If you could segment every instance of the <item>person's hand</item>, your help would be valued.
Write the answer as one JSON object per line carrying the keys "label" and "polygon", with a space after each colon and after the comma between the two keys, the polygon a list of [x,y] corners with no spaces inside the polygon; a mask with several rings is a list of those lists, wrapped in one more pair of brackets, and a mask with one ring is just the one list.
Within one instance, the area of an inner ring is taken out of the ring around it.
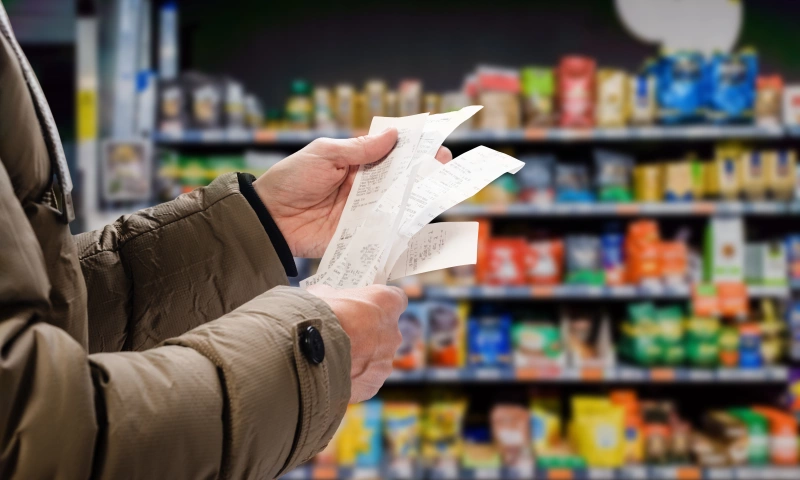
{"label": "person's hand", "polygon": [[307,288],[309,292],[320,298],[328,304],[338,319],[343,329],[350,339],[351,347],[351,393],[350,404],[368,400],[374,396],[391,373],[394,355],[401,343],[402,338],[398,325],[398,319],[407,306],[408,300],[402,290],[396,287],[381,285],[375,285],[359,288],[338,290],[324,285],[317,285]]}
{"label": "person's hand", "polygon": [[[353,183],[359,165],[376,162],[388,154],[397,141],[397,129],[391,128],[380,134],[340,140],[325,138],[316,139],[304,148],[276,164],[254,182],[253,186],[286,240],[295,257],[321,257],[334,233]],[[441,147],[435,156],[442,164],[452,159],[452,155],[446,147]]]}

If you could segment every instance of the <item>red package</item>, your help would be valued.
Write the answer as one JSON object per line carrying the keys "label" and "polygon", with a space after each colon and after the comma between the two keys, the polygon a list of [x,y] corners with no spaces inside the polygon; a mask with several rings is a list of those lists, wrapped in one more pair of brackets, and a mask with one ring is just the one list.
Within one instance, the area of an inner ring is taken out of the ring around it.
{"label": "red package", "polygon": [[563,271],[563,261],[564,253],[563,242],[555,240],[551,241],[537,241],[530,243],[527,253],[526,264],[528,282],[533,285],[555,285],[561,283]]}
{"label": "red package", "polygon": [[557,83],[560,118],[559,123],[563,127],[590,128],[594,126],[594,110],[595,74],[596,66],[595,61],[586,57],[572,56],[563,57],[557,69]]}
{"label": "red package", "polygon": [[525,240],[521,238],[495,238],[490,241],[488,245],[488,269],[484,277],[485,283],[489,285],[524,285],[526,281],[526,258],[528,246]]}
{"label": "red package", "polygon": [[483,284],[487,283],[486,276],[490,269],[489,266],[489,244],[491,240],[491,221],[487,219],[479,219],[478,246],[476,268],[476,282],[479,284]]}

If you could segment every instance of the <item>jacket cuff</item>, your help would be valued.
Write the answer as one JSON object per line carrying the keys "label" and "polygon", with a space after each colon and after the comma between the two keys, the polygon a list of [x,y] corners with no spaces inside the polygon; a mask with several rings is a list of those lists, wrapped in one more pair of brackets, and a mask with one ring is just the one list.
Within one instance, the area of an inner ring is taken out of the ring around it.
{"label": "jacket cuff", "polygon": [[268,235],[288,277],[296,277],[298,274],[291,251],[283,235],[264,204],[252,185],[256,178],[252,175],[247,173],[237,173],[240,190],[257,215],[264,229]]}
{"label": "jacket cuff", "polygon": [[[275,478],[309,459],[327,445],[340,423],[350,398],[350,340],[328,305],[316,297],[298,288],[278,287],[259,296],[218,320],[212,321],[166,343],[193,348],[213,362],[220,372],[227,397],[225,419],[227,430],[222,476],[228,478],[256,477],[261,478]],[[314,326],[321,332],[325,347],[325,358],[320,364],[314,364],[301,352],[301,334],[308,326]]]}

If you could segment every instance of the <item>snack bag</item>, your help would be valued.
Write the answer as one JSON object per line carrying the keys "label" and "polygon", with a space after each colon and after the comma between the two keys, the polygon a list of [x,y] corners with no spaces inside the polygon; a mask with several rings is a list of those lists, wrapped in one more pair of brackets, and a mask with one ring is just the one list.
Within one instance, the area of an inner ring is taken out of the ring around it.
{"label": "snack bag", "polygon": [[758,125],[767,126],[779,125],[781,122],[781,103],[783,91],[783,81],[782,77],[778,75],[766,76],[762,75],[757,78],[756,83],[755,117]]}
{"label": "snack bag", "polygon": [[532,400],[530,406],[530,427],[532,438],[533,451],[536,457],[548,454],[553,451],[561,439],[561,434],[560,402],[558,397],[537,395]]}
{"label": "snack bag", "polygon": [[369,119],[376,116],[386,116],[386,85],[383,81],[377,80],[373,80],[366,82],[364,89],[366,97],[366,114]]}
{"label": "snack bag", "polygon": [[748,200],[762,200],[766,197],[768,184],[767,175],[767,171],[762,153],[758,151],[746,151],[742,151],[742,189],[745,195]]}
{"label": "snack bag", "polygon": [[627,464],[639,464],[643,462],[644,458],[644,446],[642,430],[643,425],[643,421],[636,392],[632,390],[615,390],[610,393],[610,399],[613,404],[622,407],[625,412],[625,429],[624,436],[625,440],[624,455],[624,462]]}
{"label": "snack bag", "polygon": [[631,172],[634,161],[632,157],[621,153],[603,149],[598,149],[594,151],[594,155],[596,170],[596,184],[600,201],[617,202],[628,202],[632,200],[631,185]]}
{"label": "snack bag", "polygon": [[386,402],[383,407],[384,435],[388,451],[389,468],[394,473],[406,473],[406,475],[398,475],[404,478],[412,475],[414,465],[419,457],[421,430],[421,408],[419,404],[411,402]]}
{"label": "snack bag", "polygon": [[600,248],[600,242],[599,238],[592,236],[568,236],[565,241],[567,270],[566,283],[573,284],[603,285],[604,281],[604,274],[601,261]]}
{"label": "snack bag", "polygon": [[685,161],[673,162],[668,163],[663,166],[664,190],[664,199],[669,202],[678,201],[690,201],[694,198],[693,191],[693,180],[692,163]]}
{"label": "snack bag", "polygon": [[522,69],[521,76],[521,81],[523,104],[523,110],[525,121],[525,126],[530,127],[535,127],[552,125],[554,118],[554,107],[555,79],[553,70],[548,68],[532,67],[527,67]]}
{"label": "snack bag", "polygon": [[679,241],[668,242],[664,241],[659,243],[659,269],[665,284],[675,286],[684,286],[687,282],[689,263],[688,248],[685,242]]}
{"label": "snack bag", "polygon": [[408,305],[406,311],[399,317],[398,324],[399,329],[402,335],[402,342],[395,355],[393,362],[393,368],[401,370],[415,370],[425,367],[425,343],[428,317],[425,303],[412,301]]}
{"label": "snack bag", "polygon": [[556,162],[555,156],[551,154],[545,154],[525,157],[521,158],[525,163],[525,167],[515,175],[520,185],[520,200],[523,202],[544,205],[548,205],[553,203],[555,192],[554,170]]}
{"label": "snack bag", "polygon": [[382,457],[382,438],[381,425],[382,403],[376,399],[361,403],[349,405],[338,434],[337,450],[338,462],[339,466],[376,468],[380,466]]}
{"label": "snack bag", "polygon": [[701,120],[705,101],[703,85],[703,58],[701,54],[689,52],[678,52],[662,56],[656,69],[657,73],[657,98],[659,107],[658,118],[662,123],[671,124],[684,123]]}
{"label": "snack bag", "polygon": [[773,198],[777,200],[786,201],[791,200],[794,192],[794,177],[797,166],[796,153],[792,150],[779,150],[775,151],[764,152],[767,181],[768,188]]}
{"label": "snack bag", "polygon": [[642,202],[658,202],[662,200],[663,196],[661,169],[658,165],[641,165],[634,168],[634,195],[636,200]]}
{"label": "snack bag", "polygon": [[485,316],[471,317],[467,324],[467,331],[469,354],[469,365],[483,367],[499,367],[511,365],[511,318],[506,315],[501,316]]}
{"label": "snack bag", "polygon": [[609,69],[599,69],[597,73],[596,88],[595,122],[598,127],[622,127],[626,126],[628,114],[626,106],[627,92],[627,76],[625,72],[621,70]]}
{"label": "snack bag", "polygon": [[526,258],[527,274],[527,281],[533,285],[556,285],[560,283],[563,275],[564,249],[563,242],[558,240],[546,240],[544,241],[535,241],[530,243]]}
{"label": "snack bag", "polygon": [[560,126],[565,127],[590,128],[594,126],[595,61],[589,58],[576,56],[563,57],[557,71],[557,79],[559,100]]}
{"label": "snack bag", "polygon": [[512,328],[512,334],[514,366],[519,369],[555,366],[559,364],[563,358],[563,345],[560,338],[560,329],[555,325],[538,322],[524,321],[515,323]]}
{"label": "snack bag", "polygon": [[490,419],[493,441],[499,450],[503,465],[507,467],[518,467],[532,464],[532,457],[530,449],[531,441],[530,423],[528,419],[528,413],[524,407],[510,404],[497,404],[492,408]]}
{"label": "snack bag", "polygon": [[521,238],[494,238],[489,241],[488,248],[488,270],[483,279],[486,284],[493,285],[521,285],[525,284],[526,278],[526,259],[528,246],[525,240]]}
{"label": "snack bag", "polygon": [[594,200],[589,185],[589,176],[588,171],[585,165],[574,164],[558,163],[556,166],[556,201],[565,203],[576,202],[590,202]]}
{"label": "snack bag", "polygon": [[713,185],[712,190],[718,193],[721,198],[728,200],[737,200],[741,191],[742,179],[742,164],[741,159],[743,151],[739,145],[735,144],[720,144],[715,149],[715,158],[714,167],[710,179]]}
{"label": "snack bag", "polygon": [[706,116],[712,123],[736,123],[752,121],[755,101],[756,83],[756,78],[758,74],[758,64],[755,52],[746,51],[738,54],[731,54],[715,53],[706,65],[706,73],[709,90]]}
{"label": "snack bag", "polygon": [[463,367],[465,362],[465,320],[468,307],[466,303],[457,304],[450,302],[432,302],[427,305],[428,326],[429,330],[428,349],[428,358],[430,367]]}
{"label": "snack bag", "polygon": [[630,120],[634,125],[650,125],[655,122],[657,109],[656,98],[656,77],[649,73],[644,73],[631,76],[628,81],[629,81],[627,92],[629,96]]}
{"label": "snack bag", "polygon": [[606,284],[611,285],[621,285],[625,283],[624,243],[624,236],[618,233],[604,233],[601,238],[602,261]]}
{"label": "snack bag", "polygon": [[466,409],[466,402],[460,401],[436,401],[425,407],[422,440],[422,452],[428,466],[434,467],[441,464],[459,460],[462,447],[462,437],[463,421]]}
{"label": "snack bag", "polygon": [[624,427],[625,411],[623,407],[612,404],[607,398],[578,396],[573,396],[572,401],[573,419],[570,425],[570,437],[573,441],[579,454],[586,459],[587,464],[591,467],[614,468],[622,466],[625,454]]}

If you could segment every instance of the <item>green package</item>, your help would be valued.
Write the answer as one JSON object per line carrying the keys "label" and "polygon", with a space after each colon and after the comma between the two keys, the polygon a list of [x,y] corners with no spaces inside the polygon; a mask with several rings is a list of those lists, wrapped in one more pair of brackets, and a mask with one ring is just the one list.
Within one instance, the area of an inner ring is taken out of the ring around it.
{"label": "green package", "polygon": [[207,172],[209,177],[215,178],[223,174],[242,171],[244,168],[244,158],[241,156],[214,156],[207,159]]}
{"label": "green package", "polygon": [[512,340],[515,351],[517,355],[523,355],[531,357],[525,360],[533,361],[540,359],[555,360],[562,354],[562,345],[560,341],[560,331],[557,326],[550,324],[531,322],[520,322],[513,325],[512,330]]}
{"label": "green package", "polygon": [[657,337],[648,335],[641,335],[632,337],[625,337],[619,342],[618,349],[620,354],[637,365],[646,366],[653,366],[658,364],[662,361],[663,351],[661,344]]}
{"label": "green package", "polygon": [[717,365],[719,360],[719,349],[716,338],[711,341],[690,339],[685,342],[686,359],[689,364],[700,367],[712,367]]}
{"label": "green package", "polygon": [[769,461],[769,441],[768,422],[765,416],[747,408],[734,408],[728,410],[728,413],[742,422],[746,425],[748,438],[748,464],[753,465],[766,465]]}
{"label": "green package", "polygon": [[656,321],[659,329],[661,340],[666,344],[680,343],[683,339],[684,333],[683,310],[678,306],[671,306],[658,309],[655,312]]}
{"label": "green package", "polygon": [[656,318],[656,310],[654,306],[651,302],[641,302],[628,305],[628,313],[630,321],[634,324],[653,323]]}
{"label": "green package", "polygon": [[185,156],[180,158],[180,171],[181,185],[185,188],[195,188],[207,185],[209,181],[206,165],[205,158],[193,156]]}
{"label": "green package", "polygon": [[688,319],[685,326],[686,335],[687,339],[697,341],[716,341],[720,330],[720,322],[718,318],[714,317],[693,317]]}

